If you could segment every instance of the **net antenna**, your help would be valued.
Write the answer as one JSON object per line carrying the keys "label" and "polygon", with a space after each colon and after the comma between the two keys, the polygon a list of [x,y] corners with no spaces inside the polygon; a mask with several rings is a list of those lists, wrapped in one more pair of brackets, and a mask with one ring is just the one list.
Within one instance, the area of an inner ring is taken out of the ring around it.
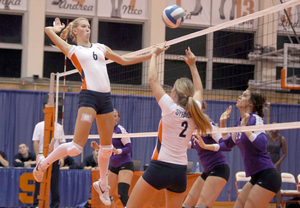
{"label": "net antenna", "polygon": [[[273,6],[268,8],[236,19],[220,24],[186,35],[171,40],[167,42],[167,45],[173,45],[190,39],[209,34],[227,28],[237,25],[241,23],[245,22],[271,14],[299,4],[299,0],[292,0],[287,2]],[[214,129],[211,133],[215,133],[224,132],[222,133],[231,132],[237,132],[246,131],[245,127],[232,127],[230,128],[224,128]],[[63,73],[56,73],[56,92],[57,94],[56,99],[58,99],[59,80],[60,78],[71,74],[78,73],[78,69],[74,69]],[[127,134],[126,136],[131,137],[133,138],[138,137],[156,137],[158,132],[146,132],[148,133],[143,133]],[[273,124],[271,125],[264,125],[262,130],[279,130],[286,129],[286,125],[277,125]],[[125,56],[138,55],[148,53],[152,50],[152,47],[148,47],[143,49],[130,53],[123,55]],[[288,129],[295,128],[300,128],[300,122],[293,122],[289,123],[285,123],[290,128]],[[247,126],[247,131],[255,131],[260,127],[254,126]],[[64,139],[72,139],[74,135],[66,135]],[[112,137],[116,138],[120,138],[125,136],[119,134]],[[90,135],[89,138],[99,138],[99,135]],[[114,62],[110,60],[106,60],[106,64],[112,63]],[[162,45],[165,43],[161,43],[158,45]],[[56,107],[57,112],[58,107]],[[58,105],[58,102],[55,103]]]}
{"label": "net antenna", "polygon": [[[65,95],[66,89],[65,91],[66,85],[66,74],[63,78],[63,91],[62,106],[62,120],[61,122],[63,123],[61,124],[63,128],[64,124],[64,109]],[[66,54],[64,57],[64,73],[66,72],[67,58]],[[67,21],[66,28],[69,24],[69,19],[67,19]],[[66,37],[66,43],[68,43],[68,34]]]}

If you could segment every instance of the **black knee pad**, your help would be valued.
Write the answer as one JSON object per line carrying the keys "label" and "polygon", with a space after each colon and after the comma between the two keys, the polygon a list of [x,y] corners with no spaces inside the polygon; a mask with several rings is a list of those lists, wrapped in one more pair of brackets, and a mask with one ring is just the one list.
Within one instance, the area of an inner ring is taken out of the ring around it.
{"label": "black knee pad", "polygon": [[129,184],[121,182],[122,183],[118,183],[118,192],[119,198],[121,201],[124,207],[125,207],[129,198],[128,193],[130,186]]}
{"label": "black knee pad", "polygon": [[183,203],[182,208],[194,208],[194,206],[190,205],[184,205]]}

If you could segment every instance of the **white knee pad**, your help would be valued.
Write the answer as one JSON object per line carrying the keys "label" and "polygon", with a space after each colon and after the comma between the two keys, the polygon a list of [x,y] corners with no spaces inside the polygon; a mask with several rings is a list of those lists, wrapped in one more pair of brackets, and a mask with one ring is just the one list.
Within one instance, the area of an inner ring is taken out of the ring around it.
{"label": "white knee pad", "polygon": [[69,156],[75,156],[81,153],[83,148],[79,145],[75,143],[73,141],[69,143],[69,147],[67,148],[67,152]]}
{"label": "white knee pad", "polygon": [[101,157],[106,158],[107,158],[111,157],[113,148],[113,145],[100,145],[100,149],[99,153]]}

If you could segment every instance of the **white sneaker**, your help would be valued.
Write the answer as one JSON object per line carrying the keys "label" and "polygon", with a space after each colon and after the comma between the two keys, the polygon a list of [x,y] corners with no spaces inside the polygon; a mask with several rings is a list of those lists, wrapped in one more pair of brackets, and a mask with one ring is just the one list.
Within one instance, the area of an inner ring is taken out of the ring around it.
{"label": "white sneaker", "polygon": [[35,179],[37,182],[41,182],[42,181],[45,170],[41,168],[40,163],[43,159],[45,159],[44,155],[43,154],[39,154],[36,159],[36,166],[33,171],[33,175]]}
{"label": "white sneaker", "polygon": [[111,203],[109,195],[109,191],[110,187],[108,186],[105,187],[102,185],[101,184],[100,180],[93,183],[94,190],[95,189],[97,191],[100,197],[100,199],[103,203],[104,205],[109,206],[111,205]]}

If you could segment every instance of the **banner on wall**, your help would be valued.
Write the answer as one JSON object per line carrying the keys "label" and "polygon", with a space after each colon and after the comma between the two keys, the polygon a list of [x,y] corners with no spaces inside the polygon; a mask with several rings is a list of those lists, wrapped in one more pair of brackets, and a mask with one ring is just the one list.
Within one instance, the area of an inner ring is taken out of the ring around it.
{"label": "banner on wall", "polygon": [[100,0],[102,1],[98,1],[98,5],[97,16],[102,17],[114,18],[125,19],[129,19],[146,20],[148,17],[148,0],[113,0],[115,1],[109,0]]}
{"label": "banner on wall", "polygon": [[167,6],[171,5],[175,5],[175,4],[183,8],[186,14],[183,25],[201,25],[210,26],[210,17],[211,5],[211,1],[206,1],[208,0],[203,1],[199,0],[167,0],[166,2]]}
{"label": "banner on wall", "polygon": [[[259,0],[238,0],[234,1],[230,0],[212,0],[213,5],[212,10],[212,25],[216,25],[232,20],[236,19],[240,17],[248,15],[253,13],[259,11]],[[240,27],[244,29],[257,29],[258,25],[258,19],[253,19],[255,20],[250,20],[246,22],[244,22],[234,26],[235,27]]]}
{"label": "banner on wall", "polygon": [[[290,7],[286,9],[286,13],[285,12],[284,10],[278,12],[278,31],[291,32],[293,32],[292,26],[296,32],[299,32],[300,30],[300,4],[293,7]],[[287,2],[291,0],[289,0],[284,0],[281,2]],[[281,4],[280,0],[278,0],[278,4]],[[289,21],[289,19],[291,21],[291,25]],[[286,14],[287,13],[287,16]]]}
{"label": "banner on wall", "polygon": [[1,0],[0,3],[0,10],[8,10],[17,11],[15,10],[22,11],[27,11],[27,0]]}
{"label": "banner on wall", "polygon": [[72,14],[76,15],[77,16],[93,16],[95,15],[96,7],[96,0],[46,0],[46,12],[53,13]]}

